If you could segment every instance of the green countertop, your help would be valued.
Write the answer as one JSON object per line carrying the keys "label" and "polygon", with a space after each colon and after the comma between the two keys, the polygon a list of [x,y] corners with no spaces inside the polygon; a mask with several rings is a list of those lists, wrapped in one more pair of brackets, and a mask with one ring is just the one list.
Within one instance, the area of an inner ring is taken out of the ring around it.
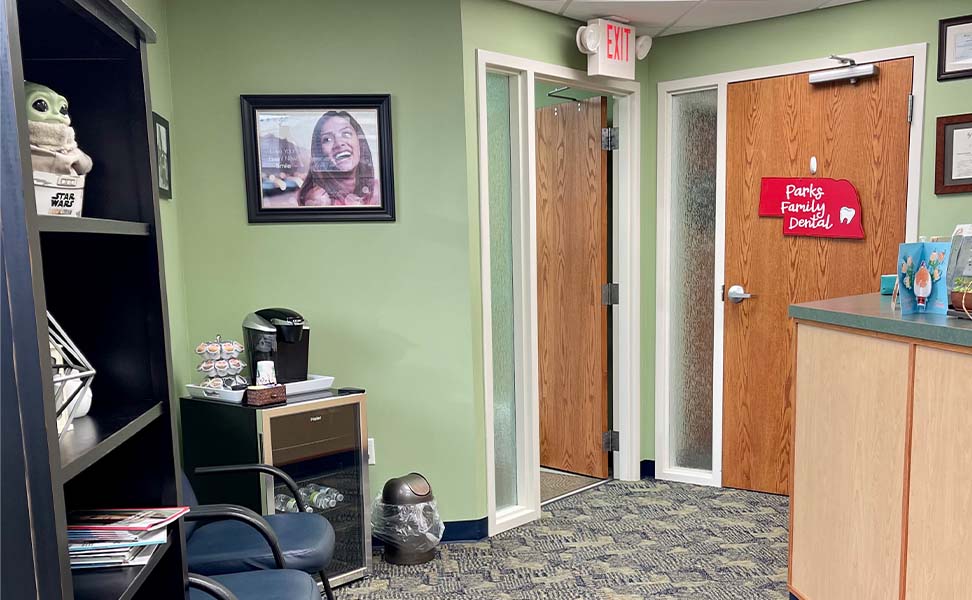
{"label": "green countertop", "polygon": [[972,347],[972,321],[943,315],[919,314],[905,316],[891,308],[890,296],[885,296],[876,293],[791,305],[788,313],[793,318],[931,341],[968,347]]}

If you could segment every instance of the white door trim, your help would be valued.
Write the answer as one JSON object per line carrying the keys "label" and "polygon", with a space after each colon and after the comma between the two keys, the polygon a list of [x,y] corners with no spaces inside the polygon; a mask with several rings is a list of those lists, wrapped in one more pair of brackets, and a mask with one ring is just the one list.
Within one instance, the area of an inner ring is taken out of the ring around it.
{"label": "white door trim", "polygon": [[[722,486],[723,335],[724,331],[721,295],[724,273],[727,129],[726,118],[728,85],[735,82],[774,77],[835,67],[836,63],[828,57],[658,83],[656,289],[655,434],[656,478],[712,486]],[[715,88],[718,92],[718,109],[715,268],[713,292],[716,309],[714,313],[713,400],[713,470],[707,471],[675,467],[669,462],[669,402],[671,357],[669,351],[671,328],[669,317],[670,272],[671,188],[670,176],[671,142],[670,136],[671,98],[676,94]],[[913,57],[913,115],[909,143],[909,164],[906,221],[906,241],[917,240],[920,197],[922,147],[927,51],[927,43],[920,43],[882,49],[842,54],[863,63]]]}
{"label": "white door trim", "polygon": [[[614,123],[620,130],[621,143],[614,156],[613,227],[613,276],[620,288],[620,303],[613,307],[613,389],[614,427],[620,434],[620,452],[615,453],[613,461],[615,479],[636,480],[640,478],[640,88],[637,82],[588,76],[584,71],[479,49],[476,58],[479,173],[480,233],[483,341],[485,438],[487,477],[488,529],[490,536],[540,517],[539,456],[539,377],[537,313],[535,138],[535,82],[537,78],[616,96]],[[486,71],[511,74],[511,134],[513,177],[513,204],[514,338],[516,393],[518,505],[496,512],[495,471],[489,217],[488,139],[486,117]]]}

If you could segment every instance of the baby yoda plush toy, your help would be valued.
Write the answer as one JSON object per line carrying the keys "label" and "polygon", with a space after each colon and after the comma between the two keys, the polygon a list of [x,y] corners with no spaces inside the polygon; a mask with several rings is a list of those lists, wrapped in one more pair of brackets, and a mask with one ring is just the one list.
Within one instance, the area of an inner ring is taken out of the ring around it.
{"label": "baby yoda plush toy", "polygon": [[65,175],[84,175],[92,169],[93,163],[91,158],[78,148],[68,111],[68,100],[46,86],[25,81],[25,91],[27,110],[30,148],[33,170]]}

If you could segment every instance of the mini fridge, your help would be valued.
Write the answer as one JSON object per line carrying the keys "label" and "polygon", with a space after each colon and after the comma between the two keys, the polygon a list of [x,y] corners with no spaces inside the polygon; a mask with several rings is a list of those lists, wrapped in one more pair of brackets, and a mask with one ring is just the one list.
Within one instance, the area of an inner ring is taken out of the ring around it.
{"label": "mini fridge", "polygon": [[294,503],[285,501],[292,495],[288,488],[268,475],[254,474],[192,475],[196,467],[233,464],[260,463],[273,465],[287,472],[307,494],[304,499],[312,509],[327,517],[335,531],[335,553],[327,572],[331,586],[337,586],[366,576],[371,564],[370,502],[367,463],[366,397],[364,393],[327,390],[289,399],[286,404],[269,407],[251,407],[209,399],[183,398],[182,405],[184,465],[202,503],[227,502],[245,505],[264,514],[295,509]]}

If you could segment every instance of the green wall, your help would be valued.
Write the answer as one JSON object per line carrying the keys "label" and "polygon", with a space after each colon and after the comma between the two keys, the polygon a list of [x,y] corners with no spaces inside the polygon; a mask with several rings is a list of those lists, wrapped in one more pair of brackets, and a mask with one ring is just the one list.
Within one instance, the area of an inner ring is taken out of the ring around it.
{"label": "green wall", "polygon": [[642,454],[644,458],[654,458],[655,246],[657,82],[822,57],[831,55],[928,41],[928,52],[925,113],[920,126],[924,127],[919,235],[950,234],[955,223],[972,221],[972,195],[934,196],[934,164],[935,118],[941,115],[969,112],[972,108],[972,79],[941,83],[936,81],[938,20],[972,12],[969,0],[870,0],[865,2],[767,20],[656,39],[648,59],[639,63],[637,75],[642,84],[642,285]]}
{"label": "green wall", "polygon": [[[468,221],[464,153],[459,4],[432,0],[365,2],[328,2],[293,0],[272,7],[258,0],[172,0],[166,3],[173,100],[178,110],[172,126],[189,343],[172,351],[190,356],[194,343],[217,335],[238,337],[244,314],[266,306],[288,306],[304,314],[312,328],[310,367],[314,373],[335,375],[336,385],[368,388],[369,435],[375,439],[377,464],[371,471],[372,489],[377,491],[386,479],[414,470],[429,476],[445,520],[478,519],[485,515],[485,470],[481,419],[475,405],[470,310]],[[391,93],[398,222],[248,225],[245,202],[239,95],[257,93]]]}
{"label": "green wall", "polygon": [[[173,177],[173,199],[160,201],[163,248],[170,328],[170,339],[173,351],[172,363],[175,386],[171,393],[176,397],[182,395],[183,385],[192,382],[190,374],[195,365],[190,354],[181,350],[189,346],[186,327],[187,319],[178,208],[180,204],[179,182]],[[157,42],[147,46],[149,78],[152,109],[171,123],[174,121],[167,25],[164,0],[128,0],[129,4],[154,28],[158,36]],[[178,150],[177,135],[170,130],[170,143]]]}

